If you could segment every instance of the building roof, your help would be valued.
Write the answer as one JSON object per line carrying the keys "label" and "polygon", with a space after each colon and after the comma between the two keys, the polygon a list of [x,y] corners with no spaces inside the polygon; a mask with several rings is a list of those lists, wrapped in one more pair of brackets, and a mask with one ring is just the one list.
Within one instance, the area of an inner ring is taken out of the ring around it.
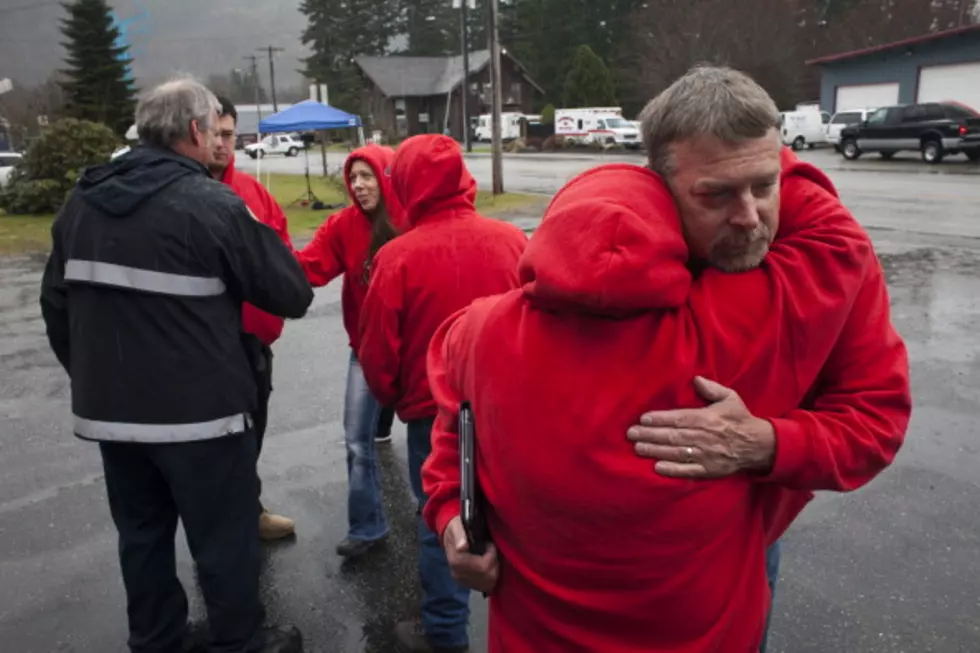
{"label": "building roof", "polygon": [[907,47],[944,39],[964,34],[976,32],[980,34],[980,24],[973,24],[927,34],[857,50],[812,59],[806,62],[807,65],[819,65],[830,64],[900,48]]}
{"label": "building roof", "polygon": [[[445,57],[425,57],[394,55],[390,56],[358,56],[354,61],[379,89],[388,97],[423,97],[435,95],[446,95],[458,86],[464,81],[463,60],[461,55]],[[469,59],[470,75],[479,72],[490,63],[490,50],[479,50],[471,53]],[[507,53],[502,52],[516,63],[530,83],[543,93],[541,87],[530,78],[523,66]]]}

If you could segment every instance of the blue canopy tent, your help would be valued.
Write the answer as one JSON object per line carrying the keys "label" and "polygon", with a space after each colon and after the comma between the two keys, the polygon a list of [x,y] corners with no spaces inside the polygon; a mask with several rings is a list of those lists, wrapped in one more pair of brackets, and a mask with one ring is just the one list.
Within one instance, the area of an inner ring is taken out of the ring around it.
{"label": "blue canopy tent", "polygon": [[362,124],[359,117],[327,105],[311,100],[306,100],[259,122],[259,133],[271,133],[320,131],[341,128],[359,128]]}
{"label": "blue canopy tent", "polygon": [[[296,132],[310,132],[337,129],[358,128],[358,141],[363,145],[363,133],[360,117],[322,103],[312,100],[306,100],[259,122],[259,140],[262,134]],[[292,203],[305,202],[313,204],[321,204],[312,191],[310,183],[308,148],[305,148],[307,193],[305,197],[301,198]],[[321,151],[323,159],[323,173],[327,174],[325,138],[321,143]]]}

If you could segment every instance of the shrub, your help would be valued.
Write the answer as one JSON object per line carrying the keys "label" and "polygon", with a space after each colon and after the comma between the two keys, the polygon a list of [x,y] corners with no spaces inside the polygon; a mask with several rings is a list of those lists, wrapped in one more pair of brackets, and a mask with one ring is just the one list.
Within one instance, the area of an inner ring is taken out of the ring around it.
{"label": "shrub", "polygon": [[538,137],[529,137],[526,142],[527,149],[536,150],[543,150],[543,144],[545,139]]}
{"label": "shrub", "polygon": [[10,214],[49,213],[58,212],[86,167],[107,162],[120,143],[113,131],[102,124],[72,119],[66,119],[56,123],[49,128],[32,144],[21,162],[15,167],[7,187],[0,196],[0,206]]}
{"label": "shrub", "polygon": [[544,140],[541,147],[541,151],[552,152],[566,147],[566,140],[564,136],[560,135],[553,135]]}
{"label": "shrub", "polygon": [[555,106],[552,104],[548,104],[542,109],[541,116],[541,123],[551,125],[549,124],[554,124],[555,116]]}

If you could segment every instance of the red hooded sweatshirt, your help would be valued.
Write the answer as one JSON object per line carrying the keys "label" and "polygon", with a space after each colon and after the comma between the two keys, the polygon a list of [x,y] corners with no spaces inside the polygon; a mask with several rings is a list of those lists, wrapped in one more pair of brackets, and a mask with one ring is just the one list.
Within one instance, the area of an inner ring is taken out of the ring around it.
{"label": "red hooded sweatshirt", "polygon": [[[287,219],[277,202],[259,181],[252,176],[236,171],[233,157],[220,181],[229,186],[246,204],[253,214],[259,221],[275,230],[287,247],[293,249],[288,230]],[[284,319],[270,314],[246,303],[242,307],[243,321],[243,328],[246,332],[256,336],[266,345],[271,345],[281,336],[284,326]]]}
{"label": "red hooded sweatshirt", "polygon": [[[654,173],[634,166],[605,166],[569,182],[550,207],[519,265],[523,289],[479,302],[443,324],[431,345],[428,373],[440,411],[433,432],[433,452],[423,469],[426,521],[439,534],[459,511],[458,404],[464,398],[474,402],[479,479],[487,500],[488,523],[502,560],[500,580],[492,599],[489,644],[491,653],[755,653],[759,648],[769,601],[764,549],[805,505],[808,495],[742,474],[714,481],[675,480],[656,475],[650,461],[637,456],[625,434],[644,411],[703,405],[691,382],[699,373],[735,389],[756,416],[787,415],[803,402],[834,347],[867,282],[880,283],[879,267],[868,237],[837,199],[828,180],[814,168],[794,162],[783,179],[784,207],[778,236],[760,269],[736,275],[708,269],[693,281],[686,265],[687,252],[671,193]],[[895,380],[872,398],[885,418],[875,425],[893,457],[909,420],[908,371],[904,349],[890,325],[887,302],[866,315],[865,328],[891,341],[891,355],[854,374]],[[777,443],[784,456],[816,446],[791,440]],[[798,471],[820,462],[803,461]]]}
{"label": "red hooded sweatshirt", "polygon": [[394,406],[404,422],[434,417],[436,412],[426,373],[426,355],[432,335],[445,319],[476,299],[518,288],[517,265],[528,239],[516,226],[481,216],[475,211],[476,183],[467,170],[458,144],[447,136],[426,136],[411,137],[398,148],[392,168],[393,191],[405,207],[411,230],[382,249],[376,256],[371,284],[361,315],[359,359],[369,386],[381,405]]}
{"label": "red hooded sweatshirt", "polygon": [[404,210],[391,188],[391,179],[388,171],[394,156],[393,149],[372,144],[354,151],[348,158],[345,165],[345,178],[352,205],[330,216],[317,230],[312,241],[296,255],[313,287],[322,287],[343,273],[342,301],[343,321],[352,348],[356,353],[359,343],[358,324],[368,285],[365,280],[372,233],[372,222],[357,201],[350,183],[350,170],[357,160],[365,161],[372,169],[378,181],[383,203],[397,232],[405,229]]}

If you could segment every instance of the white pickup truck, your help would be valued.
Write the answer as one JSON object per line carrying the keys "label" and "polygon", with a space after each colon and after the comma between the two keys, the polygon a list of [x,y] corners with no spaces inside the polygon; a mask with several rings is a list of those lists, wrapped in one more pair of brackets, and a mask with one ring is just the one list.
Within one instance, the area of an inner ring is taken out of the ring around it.
{"label": "white pickup truck", "polygon": [[14,166],[18,164],[22,158],[21,154],[13,152],[0,152],[0,189],[7,185],[9,178],[13,171]]}
{"label": "white pickup truck", "polygon": [[244,148],[247,155],[254,159],[271,155],[283,155],[289,157],[295,157],[306,148],[305,143],[294,135],[269,135],[260,142],[249,145]]}

